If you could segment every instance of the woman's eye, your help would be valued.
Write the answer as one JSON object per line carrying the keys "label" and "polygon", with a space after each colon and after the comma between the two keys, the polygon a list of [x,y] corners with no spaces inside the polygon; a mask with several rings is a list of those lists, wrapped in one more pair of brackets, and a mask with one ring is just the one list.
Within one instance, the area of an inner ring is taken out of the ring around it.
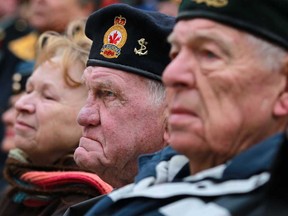
{"label": "woman's eye", "polygon": [[50,100],[54,100],[54,98],[49,96],[45,96],[45,99]]}
{"label": "woman's eye", "polygon": [[44,94],[43,97],[48,100],[53,100],[56,99],[52,96],[48,94]]}

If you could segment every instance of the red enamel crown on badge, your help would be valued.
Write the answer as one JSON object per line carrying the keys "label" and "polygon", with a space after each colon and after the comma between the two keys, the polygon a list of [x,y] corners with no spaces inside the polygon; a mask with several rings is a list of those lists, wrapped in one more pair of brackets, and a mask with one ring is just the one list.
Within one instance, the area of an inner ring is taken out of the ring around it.
{"label": "red enamel crown on badge", "polygon": [[116,24],[123,25],[123,27],[126,23],[126,18],[125,18],[120,15],[121,16],[116,16],[114,19],[114,25],[118,25]]}

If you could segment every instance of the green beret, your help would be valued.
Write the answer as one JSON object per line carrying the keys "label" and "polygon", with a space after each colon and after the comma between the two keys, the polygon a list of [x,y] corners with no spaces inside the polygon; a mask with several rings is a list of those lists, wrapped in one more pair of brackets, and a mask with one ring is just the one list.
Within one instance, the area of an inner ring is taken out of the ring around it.
{"label": "green beret", "polygon": [[153,80],[161,81],[161,76],[165,68],[170,61],[169,56],[170,46],[167,41],[167,37],[171,32],[175,23],[175,18],[157,12],[140,10],[125,4],[113,4],[95,12],[88,18],[85,30],[87,37],[94,41],[91,48],[88,61],[86,66],[102,66],[121,70],[139,75]]}
{"label": "green beret", "polygon": [[288,49],[288,0],[183,0],[180,6],[177,21],[184,19],[201,18],[209,19],[250,33],[276,44],[285,49]]}

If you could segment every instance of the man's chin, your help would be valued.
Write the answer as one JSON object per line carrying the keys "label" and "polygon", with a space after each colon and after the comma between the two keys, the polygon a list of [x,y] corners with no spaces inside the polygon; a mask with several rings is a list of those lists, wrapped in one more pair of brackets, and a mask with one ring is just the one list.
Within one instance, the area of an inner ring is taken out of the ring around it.
{"label": "man's chin", "polygon": [[80,147],[77,147],[74,153],[74,159],[78,166],[83,167],[87,168],[86,167],[85,164],[87,164],[87,160],[88,156],[87,153],[88,153],[85,148],[78,146]]}

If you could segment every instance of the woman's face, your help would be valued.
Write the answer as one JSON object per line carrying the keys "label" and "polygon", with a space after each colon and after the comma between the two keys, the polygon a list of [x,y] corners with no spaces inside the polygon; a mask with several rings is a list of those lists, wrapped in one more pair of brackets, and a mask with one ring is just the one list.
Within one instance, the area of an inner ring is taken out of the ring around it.
{"label": "woman's face", "polygon": [[[51,62],[45,62],[37,68],[29,79],[26,86],[26,94],[17,101],[15,105],[17,112],[18,112],[15,125],[15,145],[26,152],[33,163],[42,164],[49,164],[53,163],[64,155],[74,150],[78,144],[81,133],[81,128],[77,123],[76,118],[79,111],[85,102],[87,95],[86,87],[82,86],[75,88],[69,86],[65,83],[60,57],[54,57]],[[83,69],[78,63],[70,67],[68,72],[73,79],[80,81]]]}

